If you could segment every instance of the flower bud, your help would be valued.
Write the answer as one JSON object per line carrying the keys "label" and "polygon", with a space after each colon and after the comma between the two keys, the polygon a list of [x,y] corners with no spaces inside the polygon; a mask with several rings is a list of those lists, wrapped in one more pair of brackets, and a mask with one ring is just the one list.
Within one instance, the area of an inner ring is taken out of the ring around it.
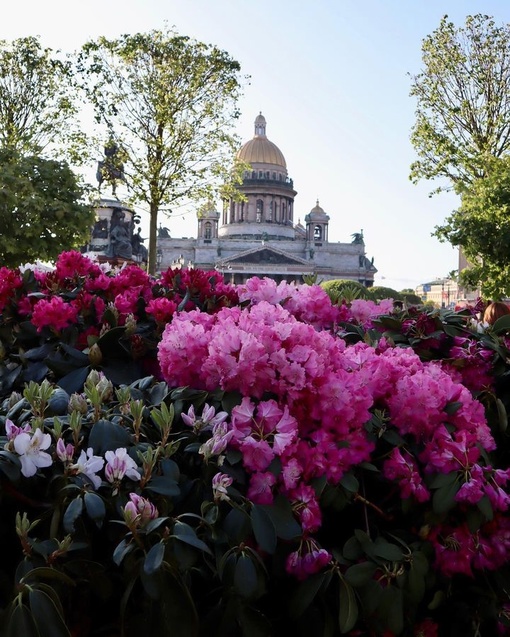
{"label": "flower bud", "polygon": [[84,415],[88,412],[88,406],[86,398],[81,394],[75,393],[70,396],[69,403],[69,412],[71,413],[74,411]]}
{"label": "flower bud", "polygon": [[89,360],[92,366],[97,366],[101,364],[103,356],[100,348],[96,342],[90,347],[88,355],[89,356]]}

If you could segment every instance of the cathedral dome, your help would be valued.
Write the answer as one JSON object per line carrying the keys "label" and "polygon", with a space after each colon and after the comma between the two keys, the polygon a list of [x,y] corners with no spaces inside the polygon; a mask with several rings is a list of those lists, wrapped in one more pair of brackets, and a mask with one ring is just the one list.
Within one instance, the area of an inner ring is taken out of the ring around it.
{"label": "cathedral dome", "polygon": [[237,155],[237,159],[253,166],[256,164],[271,164],[282,168],[286,170],[286,162],[283,154],[277,146],[266,137],[266,121],[261,112],[255,120],[255,134],[253,138],[242,146]]}

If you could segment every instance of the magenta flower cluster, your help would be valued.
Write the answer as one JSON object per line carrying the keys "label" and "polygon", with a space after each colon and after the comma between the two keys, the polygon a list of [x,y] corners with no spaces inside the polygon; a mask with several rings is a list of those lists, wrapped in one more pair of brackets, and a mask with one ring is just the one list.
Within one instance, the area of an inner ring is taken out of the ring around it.
{"label": "magenta flower cluster", "polygon": [[[322,524],[322,514],[313,480],[324,477],[333,485],[339,484],[347,473],[366,461],[376,463],[374,434],[367,425],[375,412],[384,414],[385,430],[394,430],[401,440],[381,462],[381,475],[390,485],[397,484],[402,499],[411,499],[425,508],[437,483],[449,476],[456,485],[456,515],[436,522],[435,526],[424,532],[435,549],[435,567],[447,576],[457,573],[472,574],[474,569],[495,569],[510,558],[510,538],[507,514],[510,499],[507,491],[510,471],[495,470],[486,459],[496,447],[481,403],[475,399],[454,369],[439,362],[424,363],[411,348],[394,348],[383,338],[377,347],[362,343],[349,347],[329,330],[339,313],[317,287],[283,285],[252,278],[239,294],[246,307],[223,308],[213,316],[196,310],[175,315],[165,329],[159,348],[159,362],[164,379],[172,386],[189,385],[197,389],[241,392],[242,401],[214,434],[218,455],[226,449],[239,449],[248,479],[247,497],[256,504],[270,504],[279,494],[288,498],[303,529],[303,541],[287,560],[287,569],[301,579],[322,568],[332,557],[315,537]],[[487,497],[494,515],[476,534],[468,533],[467,514],[472,507]],[[358,300],[349,320],[367,324],[375,315],[374,304]],[[272,470],[277,459],[279,471]]]}

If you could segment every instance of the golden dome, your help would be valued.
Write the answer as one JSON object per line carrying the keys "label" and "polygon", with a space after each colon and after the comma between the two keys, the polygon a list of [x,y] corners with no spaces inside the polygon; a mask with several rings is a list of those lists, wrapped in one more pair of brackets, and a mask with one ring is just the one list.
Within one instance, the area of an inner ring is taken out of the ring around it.
{"label": "golden dome", "polygon": [[239,160],[251,165],[258,164],[270,164],[278,166],[286,170],[286,161],[280,149],[266,137],[266,121],[261,112],[255,120],[255,134],[253,139],[244,144],[238,152],[237,157]]}

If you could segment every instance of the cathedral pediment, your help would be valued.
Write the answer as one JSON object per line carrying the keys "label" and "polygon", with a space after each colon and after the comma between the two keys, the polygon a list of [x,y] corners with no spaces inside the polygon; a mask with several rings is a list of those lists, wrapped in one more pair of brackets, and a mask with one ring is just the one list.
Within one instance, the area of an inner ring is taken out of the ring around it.
{"label": "cathedral pediment", "polygon": [[265,246],[261,248],[257,248],[245,251],[239,254],[234,257],[228,258],[222,261],[222,266],[226,266],[229,264],[257,264],[262,265],[266,264],[293,265],[306,266],[307,269],[311,265],[305,260],[272,247]]}

